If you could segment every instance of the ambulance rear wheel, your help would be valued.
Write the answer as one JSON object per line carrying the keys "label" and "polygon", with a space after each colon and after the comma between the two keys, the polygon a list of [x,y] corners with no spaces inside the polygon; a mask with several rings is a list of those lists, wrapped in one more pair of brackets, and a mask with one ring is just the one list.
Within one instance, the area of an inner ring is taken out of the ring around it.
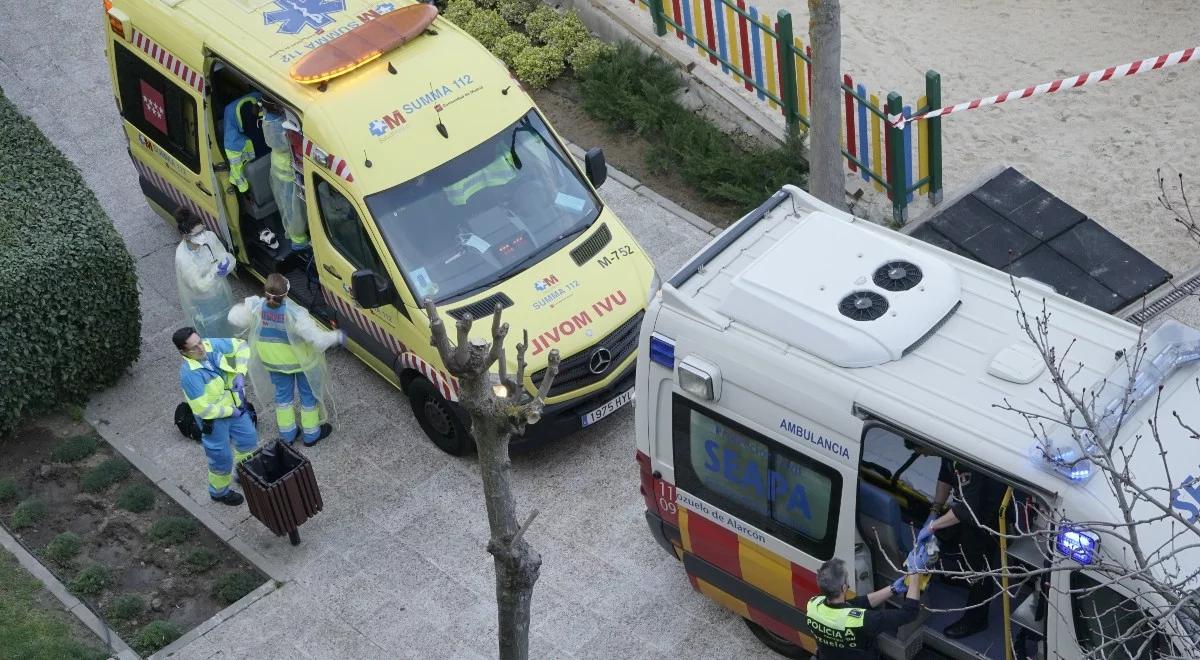
{"label": "ambulance rear wheel", "polygon": [[813,658],[813,656],[801,646],[790,641],[768,630],[748,619],[743,619],[756,638],[772,650],[784,657],[805,660]]}
{"label": "ambulance rear wheel", "polygon": [[451,455],[460,456],[466,455],[474,451],[475,443],[466,427],[463,417],[458,408],[445,399],[429,381],[423,378],[417,378],[408,385],[408,396],[413,413],[422,429],[438,448]]}

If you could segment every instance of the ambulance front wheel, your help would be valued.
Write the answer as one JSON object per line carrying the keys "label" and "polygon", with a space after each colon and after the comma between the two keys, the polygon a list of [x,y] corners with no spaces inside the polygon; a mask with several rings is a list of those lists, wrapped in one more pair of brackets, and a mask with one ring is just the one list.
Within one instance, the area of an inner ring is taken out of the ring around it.
{"label": "ambulance front wheel", "polygon": [[437,447],[449,454],[457,456],[467,455],[475,449],[474,441],[467,429],[460,411],[442,396],[428,380],[418,377],[409,384],[407,393],[414,414],[421,428]]}
{"label": "ambulance front wheel", "polygon": [[784,657],[805,660],[813,658],[811,654],[802,647],[768,630],[748,619],[743,619],[755,637],[772,650]]}

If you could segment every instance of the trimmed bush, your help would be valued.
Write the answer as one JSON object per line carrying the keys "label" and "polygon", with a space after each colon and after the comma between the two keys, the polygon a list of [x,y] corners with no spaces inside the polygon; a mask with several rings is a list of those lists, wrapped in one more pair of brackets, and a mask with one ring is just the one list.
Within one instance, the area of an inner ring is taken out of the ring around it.
{"label": "trimmed bush", "polygon": [[527,87],[535,89],[546,87],[561,75],[565,69],[564,54],[558,49],[548,46],[536,46],[524,50],[515,57],[513,64],[513,72]]}
{"label": "trimmed bush", "polygon": [[519,25],[524,23],[527,17],[537,8],[542,4],[536,0],[500,0],[495,7],[499,14],[508,21]]}
{"label": "trimmed bush", "polygon": [[482,9],[474,12],[462,27],[486,48],[492,49],[501,38],[512,32],[512,29],[506,20],[495,10]]}
{"label": "trimmed bush", "polygon": [[442,16],[459,26],[464,27],[469,19],[479,8],[473,0],[450,0],[445,11],[442,12]]}
{"label": "trimmed bush", "polygon": [[203,573],[213,568],[219,563],[220,559],[216,553],[206,548],[197,548],[188,554],[184,560],[184,564],[191,573],[196,574]]}
{"label": "trimmed bush", "polygon": [[212,594],[222,604],[229,605],[239,600],[263,583],[262,578],[254,573],[246,572],[233,572],[221,576],[214,584]]}
{"label": "trimmed bush", "polygon": [[185,542],[196,533],[196,524],[191,518],[183,517],[164,517],[154,522],[148,532],[149,537],[161,545],[170,546]]}
{"label": "trimmed bush", "polygon": [[115,621],[126,621],[134,619],[142,614],[145,610],[145,604],[142,598],[136,595],[128,594],[117,597],[108,608],[107,613],[108,618]]}
{"label": "trimmed bush", "polygon": [[97,493],[120,481],[124,480],[131,472],[131,466],[121,458],[109,458],[85,472],[80,481],[81,489],[86,492]]}
{"label": "trimmed bush", "polygon": [[46,511],[46,506],[41,500],[31,497],[21,502],[14,510],[11,516],[11,525],[13,530],[18,530],[33,527],[44,518]]}
{"label": "trimmed bush", "polygon": [[175,624],[164,620],[155,620],[138,630],[130,642],[133,649],[143,656],[151,655],[166,646],[180,637],[183,631]]}
{"label": "trimmed bush", "polygon": [[117,506],[126,510],[137,513],[148,511],[154,506],[155,500],[155,496],[154,489],[142,484],[131,484],[123,489],[117,497],[116,502]]}
{"label": "trimmed bush", "polygon": [[19,494],[18,487],[16,481],[10,478],[0,479],[0,503],[7,502],[17,498]]}
{"label": "trimmed bush", "polygon": [[547,29],[561,20],[561,15],[551,7],[543,5],[537,8],[526,17],[524,25],[526,34],[535,42],[540,44],[544,44],[543,34]]}
{"label": "trimmed bush", "polygon": [[617,48],[596,38],[588,38],[576,45],[567,57],[567,62],[577,75],[586,75],[587,71],[595,64],[603,60],[611,58],[615,55]]}
{"label": "trimmed bush", "polygon": [[74,166],[43,136],[36,126],[0,94],[0,182],[0,304],[6,318],[0,326],[0,439],[13,429],[20,417],[83,402],[89,393],[116,380],[140,353],[140,310],[135,266],[121,238]]}
{"label": "trimmed bush", "polygon": [[69,587],[72,592],[78,595],[85,595],[92,596],[100,594],[108,584],[110,579],[108,569],[98,564],[93,564],[83,569],[70,583]]}
{"label": "trimmed bush", "polygon": [[84,459],[92,455],[99,447],[100,439],[93,435],[80,435],[68,438],[59,443],[50,454],[51,460],[56,462],[73,463]]}
{"label": "trimmed bush", "polygon": [[545,44],[554,48],[563,53],[569,53],[579,44],[592,37],[590,33],[574,11],[568,11],[559,15],[559,19],[548,26],[541,34],[541,39]]}
{"label": "trimmed bush", "polygon": [[532,47],[530,39],[525,35],[517,32],[513,32],[500,39],[493,50],[494,54],[507,64],[511,68],[516,58],[519,54]]}
{"label": "trimmed bush", "polygon": [[82,539],[76,534],[69,532],[63,532],[54,538],[45,548],[45,555],[53,561],[59,564],[67,564],[79,553],[82,547]]}

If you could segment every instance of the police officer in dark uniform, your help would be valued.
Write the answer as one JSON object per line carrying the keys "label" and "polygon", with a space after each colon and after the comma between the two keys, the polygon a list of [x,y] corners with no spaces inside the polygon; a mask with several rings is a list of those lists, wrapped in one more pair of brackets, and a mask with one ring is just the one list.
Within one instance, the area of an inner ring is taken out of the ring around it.
{"label": "police officer in dark uniform", "polygon": [[[894,584],[866,595],[847,600],[846,593],[849,588],[847,571],[843,559],[832,559],[825,562],[818,571],[817,582],[822,594],[809,600],[806,611],[808,627],[817,643],[818,651],[817,657],[821,660],[864,660],[880,658],[875,640],[883,633],[895,633],[898,628],[915,620],[919,612],[920,578],[916,573],[900,577]],[[891,596],[905,592],[902,609],[874,610]]]}
{"label": "police officer in dark uniform", "polygon": [[[918,543],[926,540],[929,534],[936,534],[943,549],[957,544],[961,550],[962,564],[945,569],[982,572],[999,569],[999,538],[993,531],[999,528],[999,511],[1006,488],[1003,484],[967,465],[943,457],[939,473],[937,490],[930,519],[918,534]],[[944,629],[945,636],[954,639],[970,636],[987,628],[990,601],[998,589],[993,575],[977,578],[969,587],[966,610],[961,618]],[[954,496],[947,508],[947,498]]]}

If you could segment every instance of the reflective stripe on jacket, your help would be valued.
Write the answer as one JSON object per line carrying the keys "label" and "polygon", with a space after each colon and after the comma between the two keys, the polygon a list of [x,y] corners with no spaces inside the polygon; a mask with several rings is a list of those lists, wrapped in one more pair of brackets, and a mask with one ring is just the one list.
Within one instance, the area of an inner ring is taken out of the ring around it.
{"label": "reflective stripe on jacket", "polygon": [[220,419],[232,416],[235,409],[241,406],[243,402],[230,388],[235,376],[247,374],[249,365],[249,346],[243,340],[214,338],[202,340],[207,354],[203,362],[186,357],[180,369],[181,386],[190,409],[200,420]]}
{"label": "reflective stripe on jacket", "polygon": [[262,96],[260,92],[252,92],[229,103],[224,110],[223,127],[223,144],[225,153],[229,161],[229,175],[230,183],[243,193],[249,189],[249,184],[244,174],[244,166],[255,158],[255,149],[252,141],[247,138],[241,115],[242,107],[247,103],[260,101]]}

